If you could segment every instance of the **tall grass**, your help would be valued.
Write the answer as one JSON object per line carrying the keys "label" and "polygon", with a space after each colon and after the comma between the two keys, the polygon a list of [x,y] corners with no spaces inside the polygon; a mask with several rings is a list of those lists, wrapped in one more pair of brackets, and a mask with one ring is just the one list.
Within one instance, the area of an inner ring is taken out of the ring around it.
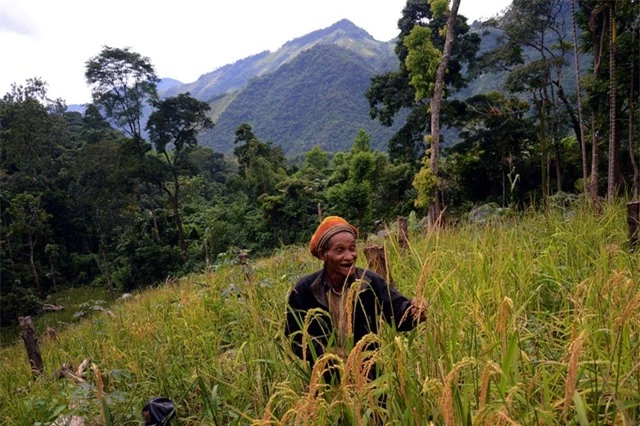
{"label": "tall grass", "polygon": [[[0,352],[0,423],[8,425],[47,424],[62,415],[83,415],[91,424],[141,424],[140,409],[151,396],[167,396],[177,403],[179,425],[371,424],[375,420],[398,425],[447,424],[633,425],[640,422],[640,255],[626,251],[626,221],[623,205],[610,206],[599,218],[582,209],[541,214],[533,212],[483,225],[468,224],[435,232],[412,232],[410,249],[401,250],[393,237],[384,242],[396,285],[407,296],[422,295],[430,301],[428,321],[409,333],[398,333],[386,326],[353,349],[345,361],[329,355],[319,361],[312,372],[292,354],[282,333],[287,294],[299,277],[321,267],[304,248],[286,248],[271,257],[192,276],[146,292],[111,307],[115,317],[95,316],[58,334],[59,343],[40,338],[46,374],[36,380],[31,377],[24,349],[18,345]],[[79,385],[53,375],[65,361],[77,365],[88,357],[97,367],[87,373],[87,383]],[[333,363],[341,372],[342,382],[329,386],[321,380],[323,369]],[[380,368],[380,374],[373,383],[365,379],[369,368]],[[366,343],[373,339],[380,344],[375,352],[368,351]]]}

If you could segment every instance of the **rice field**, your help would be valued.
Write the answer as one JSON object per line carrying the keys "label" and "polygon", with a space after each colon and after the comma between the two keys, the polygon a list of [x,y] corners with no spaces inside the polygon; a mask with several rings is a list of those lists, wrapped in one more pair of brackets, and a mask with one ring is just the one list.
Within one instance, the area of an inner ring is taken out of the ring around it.
{"label": "rice field", "polygon": [[[111,316],[101,312],[59,331],[56,340],[39,337],[45,368],[44,376],[32,378],[24,348],[20,344],[0,350],[0,423],[4,425],[37,425],[64,424],[75,415],[89,425],[142,425],[141,407],[152,397],[165,396],[177,404],[176,425],[367,425],[376,424],[405,425],[640,425],[640,254],[628,251],[625,207],[620,204],[608,206],[599,218],[580,207],[541,213],[532,211],[479,224],[462,224],[435,232],[411,227],[409,249],[401,249],[394,236],[360,242],[360,250],[373,241],[384,244],[396,286],[408,297],[421,295],[430,301],[427,321],[411,332],[399,333],[387,326],[366,340],[380,343],[376,351],[365,351],[365,340],[356,346],[345,361],[329,354],[319,360],[312,371],[292,353],[283,332],[287,294],[299,277],[322,267],[303,247],[286,247],[268,258],[227,265],[165,284],[110,305]],[[75,367],[89,359],[81,384],[57,374],[65,362]],[[321,380],[324,367],[335,361],[342,375],[339,384],[327,385]],[[366,372],[374,363],[381,372],[374,381],[366,381]],[[362,249],[358,264],[367,267]]]}

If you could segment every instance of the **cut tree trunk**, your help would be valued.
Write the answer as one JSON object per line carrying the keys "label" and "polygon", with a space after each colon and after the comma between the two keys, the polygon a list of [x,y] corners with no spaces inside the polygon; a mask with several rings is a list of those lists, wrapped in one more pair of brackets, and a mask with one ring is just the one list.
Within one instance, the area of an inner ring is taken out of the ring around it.
{"label": "cut tree trunk", "polygon": [[43,374],[44,372],[43,362],[38,343],[32,320],[30,316],[26,316],[24,317],[18,317],[21,331],[20,332],[20,336],[25,345],[32,374],[34,378]]}
{"label": "cut tree trunk", "polygon": [[629,246],[631,251],[635,251],[637,248],[638,242],[640,235],[640,201],[635,201],[627,204],[627,221],[629,233]]}
{"label": "cut tree trunk", "polygon": [[391,268],[386,259],[385,250],[383,246],[377,245],[372,245],[364,249],[365,256],[369,265],[369,269],[386,279],[388,283],[392,283],[393,281],[391,274]]}
{"label": "cut tree trunk", "polygon": [[408,221],[407,217],[401,216],[397,216],[398,234],[398,242],[401,249],[406,249],[409,247],[408,232]]}

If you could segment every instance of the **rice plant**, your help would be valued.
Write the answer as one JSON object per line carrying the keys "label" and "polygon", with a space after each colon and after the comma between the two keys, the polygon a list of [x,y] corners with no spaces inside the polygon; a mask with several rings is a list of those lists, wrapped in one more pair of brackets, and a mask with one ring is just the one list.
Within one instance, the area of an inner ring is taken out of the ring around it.
{"label": "rice plant", "polygon": [[[141,408],[153,396],[166,396],[177,404],[177,425],[321,425],[325,424],[456,425],[535,424],[636,425],[640,420],[640,254],[627,250],[627,232],[624,206],[612,205],[599,218],[582,208],[526,213],[482,224],[462,224],[442,230],[412,229],[409,249],[401,249],[393,236],[383,241],[396,286],[407,296],[422,296],[429,300],[428,320],[412,332],[400,333],[384,325],[379,335],[369,335],[355,346],[344,360],[329,353],[317,361],[313,369],[293,354],[283,332],[287,294],[299,277],[322,267],[303,247],[287,247],[267,258],[221,267],[210,273],[198,273],[147,291],[110,306],[113,316],[97,314],[58,332],[58,342],[40,338],[46,374],[33,379],[23,346],[17,344],[0,351],[0,422],[4,425],[53,424],[63,418],[82,417],[89,424],[142,425]],[[76,366],[87,358],[94,365],[83,374],[83,384],[59,376],[63,362]],[[329,385],[322,379],[327,368],[336,370],[341,380]],[[367,378],[370,369],[379,371],[374,381]],[[366,268],[363,254],[357,261]]]}

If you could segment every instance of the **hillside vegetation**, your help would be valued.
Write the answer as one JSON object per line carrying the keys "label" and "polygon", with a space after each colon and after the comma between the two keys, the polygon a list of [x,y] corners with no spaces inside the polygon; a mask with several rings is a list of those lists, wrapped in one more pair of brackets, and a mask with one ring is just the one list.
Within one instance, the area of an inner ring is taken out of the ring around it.
{"label": "hillside vegetation", "polygon": [[[17,345],[0,352],[0,422],[4,425],[48,424],[63,415],[85,416],[89,424],[141,424],[140,409],[149,398],[160,395],[171,398],[178,405],[177,425],[280,424],[336,424],[338,420],[367,425],[370,410],[378,410],[388,424],[502,424],[630,424],[640,422],[640,265],[638,253],[628,253],[624,205],[620,204],[606,207],[600,218],[583,209],[558,209],[545,214],[529,212],[480,224],[465,223],[448,229],[426,233],[414,226],[410,234],[411,248],[401,253],[393,236],[383,241],[397,286],[407,296],[422,295],[430,300],[429,320],[411,333],[398,334],[387,328],[379,335],[380,349],[373,355],[384,371],[374,383],[368,383],[359,375],[363,355],[357,346],[343,365],[343,383],[329,388],[318,381],[320,370],[311,372],[291,354],[282,332],[287,293],[300,276],[321,267],[303,247],[286,247],[267,258],[250,260],[247,265],[228,263],[139,294],[111,307],[114,316],[95,315],[58,333],[58,342],[40,338],[46,374],[33,381],[22,346]],[[55,377],[54,373],[66,361],[76,366],[87,357],[96,365],[86,373],[86,385]],[[386,410],[374,405],[380,394],[388,395]],[[358,261],[365,266],[362,253]]]}

